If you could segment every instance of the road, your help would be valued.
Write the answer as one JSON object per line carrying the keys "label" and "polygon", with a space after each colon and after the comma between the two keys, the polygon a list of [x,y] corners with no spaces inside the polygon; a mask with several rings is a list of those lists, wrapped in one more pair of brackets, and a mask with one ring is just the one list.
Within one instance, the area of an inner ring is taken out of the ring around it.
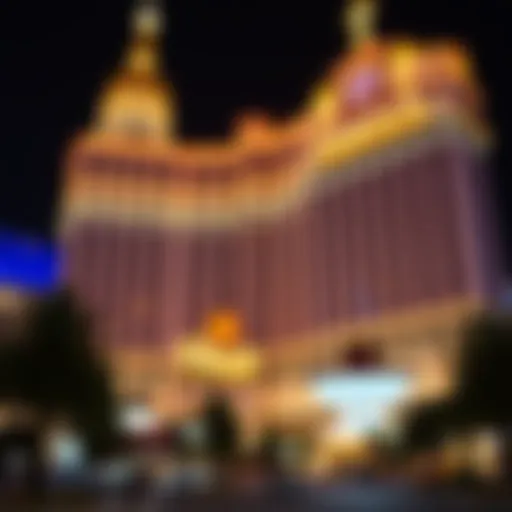
{"label": "road", "polygon": [[453,491],[419,491],[405,485],[355,482],[346,481],[329,487],[304,489],[256,496],[234,497],[195,496],[179,499],[152,494],[144,496],[104,496],[100,498],[74,501],[48,499],[46,504],[30,505],[26,503],[0,503],[1,512],[91,512],[160,512],[177,510],[181,512],[219,512],[227,510],[249,512],[328,512],[332,511],[343,512],[424,512],[504,512],[512,510],[512,499],[471,495]]}

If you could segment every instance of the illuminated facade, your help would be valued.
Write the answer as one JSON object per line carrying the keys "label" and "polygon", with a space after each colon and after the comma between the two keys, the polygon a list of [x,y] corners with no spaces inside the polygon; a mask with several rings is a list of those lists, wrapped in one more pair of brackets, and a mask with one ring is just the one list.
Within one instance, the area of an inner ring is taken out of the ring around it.
{"label": "illuminated facade", "polygon": [[484,119],[481,93],[463,47],[451,42],[423,42],[375,38],[371,23],[375,16],[372,2],[355,1],[348,20],[354,47],[340,59],[296,116],[282,123],[266,117],[241,117],[230,140],[217,144],[194,144],[180,140],[175,130],[177,102],[162,74],[159,43],[164,21],[156,1],[140,1],[134,11],[131,41],[120,69],[107,81],[94,109],[93,123],[73,139],[66,156],[61,223],[66,259],[66,277],[96,318],[98,340],[114,354],[120,370],[144,386],[165,373],[164,353],[183,336],[195,331],[210,312],[226,307],[236,310],[246,324],[248,337],[276,367],[317,368],[331,363],[355,339],[373,339],[382,344],[388,365],[406,365],[409,350],[425,344],[442,354],[448,353],[458,324],[467,314],[489,306],[495,296],[499,275],[487,185],[486,152],[491,141]]}

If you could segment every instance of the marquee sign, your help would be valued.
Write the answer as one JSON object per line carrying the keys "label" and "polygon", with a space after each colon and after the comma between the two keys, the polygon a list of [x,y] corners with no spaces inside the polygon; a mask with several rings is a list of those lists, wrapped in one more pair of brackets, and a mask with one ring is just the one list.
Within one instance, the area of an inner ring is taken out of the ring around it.
{"label": "marquee sign", "polygon": [[203,331],[198,334],[187,337],[178,344],[174,354],[174,362],[177,370],[184,375],[201,380],[214,381],[220,383],[239,383],[251,381],[258,375],[261,364],[259,355],[255,349],[246,344],[241,343],[242,324],[237,314],[230,311],[219,311],[214,313],[207,319]]}

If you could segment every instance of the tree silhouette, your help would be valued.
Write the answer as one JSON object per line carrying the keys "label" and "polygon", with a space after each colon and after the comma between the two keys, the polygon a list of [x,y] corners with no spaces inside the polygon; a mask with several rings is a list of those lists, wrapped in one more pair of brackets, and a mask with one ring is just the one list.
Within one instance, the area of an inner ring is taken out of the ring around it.
{"label": "tree silhouette", "polygon": [[510,393],[512,386],[512,321],[509,317],[487,314],[473,319],[467,325],[463,336],[458,373],[458,383],[457,396],[464,420],[468,424],[473,426],[486,425],[493,425],[501,431],[504,443],[504,465],[509,479],[512,475],[512,397]]}
{"label": "tree silhouette", "polygon": [[450,400],[440,400],[423,404],[419,404],[411,408],[406,416],[404,432],[404,447],[407,452],[419,452],[426,451],[437,448],[443,440],[445,435],[453,428],[456,420],[454,410],[455,404]]}
{"label": "tree silhouette", "polygon": [[235,456],[238,445],[238,437],[237,420],[228,400],[224,397],[220,395],[210,396],[207,402],[203,414],[203,424],[206,431],[206,448],[209,455],[214,461],[221,462],[229,460]]}
{"label": "tree silhouette", "polygon": [[87,316],[69,291],[62,290],[57,293],[34,304],[28,316],[28,326],[24,338],[17,345],[5,350],[0,362],[7,370],[0,382],[0,394],[24,402],[35,412],[38,430],[43,433],[47,425],[58,417],[67,417],[86,438],[92,453],[106,449],[112,441],[114,401],[107,368],[93,348],[91,332],[91,325]]}

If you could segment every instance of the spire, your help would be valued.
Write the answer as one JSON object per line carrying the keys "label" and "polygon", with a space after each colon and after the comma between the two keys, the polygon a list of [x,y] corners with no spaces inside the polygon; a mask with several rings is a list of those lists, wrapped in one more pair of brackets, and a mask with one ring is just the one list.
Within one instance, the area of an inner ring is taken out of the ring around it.
{"label": "spire", "polygon": [[165,17],[163,5],[163,0],[137,0],[131,14],[130,26],[131,32],[131,41],[126,58],[126,67],[129,71],[137,73],[156,74],[160,66],[160,59],[159,42],[165,31]]}
{"label": "spire", "polygon": [[163,0],[136,0],[132,13],[131,26],[134,37],[151,38],[159,38],[165,31],[165,14],[163,4]]}
{"label": "spire", "polygon": [[120,66],[108,82],[98,102],[96,119],[100,129],[112,132],[133,134],[164,138],[174,129],[175,118],[170,88],[166,80],[161,48],[161,44],[164,33],[164,17],[163,0],[135,0],[129,19],[129,31],[128,44]]}
{"label": "spire", "polygon": [[342,13],[342,24],[348,39],[349,45],[353,47],[357,47],[375,37],[377,30],[377,26],[379,10],[378,0],[348,0],[348,4]]}

